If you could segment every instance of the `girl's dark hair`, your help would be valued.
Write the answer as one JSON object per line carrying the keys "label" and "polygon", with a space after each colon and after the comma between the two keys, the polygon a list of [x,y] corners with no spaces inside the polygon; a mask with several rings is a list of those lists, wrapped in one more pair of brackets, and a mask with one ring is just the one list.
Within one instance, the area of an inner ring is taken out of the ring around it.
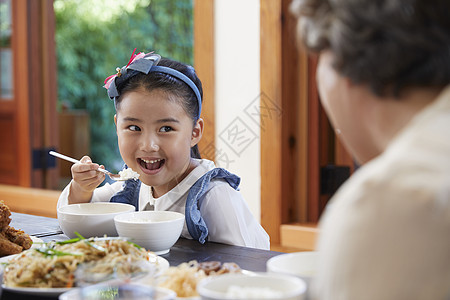
{"label": "girl's dark hair", "polygon": [[367,84],[378,95],[397,95],[405,87],[442,87],[450,83],[450,0],[444,0],[330,0],[296,0],[290,9],[299,17],[299,33],[305,45],[312,51],[331,50],[334,57],[333,64],[336,70],[356,83]]}
{"label": "girl's dark hair", "polygon": [[[118,85],[117,89],[120,95],[115,100],[115,107],[117,112],[119,110],[121,101],[124,95],[128,92],[135,91],[139,89],[143,89],[150,92],[156,89],[160,89],[178,97],[176,98],[181,100],[181,105],[187,114],[192,120],[195,126],[199,112],[199,107],[197,97],[191,88],[185,83],[177,78],[165,73],[157,72],[152,72],[145,74],[137,71],[131,70],[131,72],[136,72],[136,75],[132,76],[124,82]],[[202,84],[193,67],[170,59],[162,58],[158,64],[158,66],[168,67],[176,70],[182,73],[191,79],[197,87],[200,93],[201,98],[203,101],[203,95]],[[200,159],[201,157],[197,144],[191,148],[191,157]]]}

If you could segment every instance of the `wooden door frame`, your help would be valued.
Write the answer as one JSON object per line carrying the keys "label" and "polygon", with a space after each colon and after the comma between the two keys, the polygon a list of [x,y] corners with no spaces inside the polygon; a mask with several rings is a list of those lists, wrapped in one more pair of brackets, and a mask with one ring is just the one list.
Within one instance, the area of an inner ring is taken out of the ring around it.
{"label": "wooden door frame", "polygon": [[0,101],[0,110],[6,115],[12,118],[11,126],[15,127],[5,130],[11,130],[16,132],[16,139],[8,142],[14,143],[15,157],[13,158],[16,162],[17,173],[15,178],[2,178],[2,181],[9,184],[18,185],[27,187],[31,186],[31,179],[30,174],[31,166],[30,143],[29,110],[28,95],[29,97],[29,79],[26,72],[31,56],[28,52],[28,42],[27,35],[28,31],[27,12],[27,0],[11,1],[12,9],[12,32],[11,43],[13,55],[13,83],[14,99],[11,101]]}
{"label": "wooden door frame", "polygon": [[[13,143],[14,154],[11,158],[14,162],[17,173],[15,179],[1,178],[3,183],[28,187],[51,188],[57,188],[57,170],[53,168],[48,168],[46,162],[46,152],[40,155],[38,160],[33,159],[34,153],[40,153],[33,150],[44,151],[48,148],[56,148],[58,144],[58,130],[56,114],[57,91],[56,58],[54,36],[54,23],[53,0],[17,0],[11,2],[12,8],[12,32],[11,42],[13,54],[13,79],[14,99],[10,101],[0,101],[0,108],[3,114],[10,118],[14,139],[8,142]],[[39,163],[41,168],[37,169]]]}
{"label": "wooden door frame", "polygon": [[261,28],[260,50],[261,54],[261,91],[282,109],[281,118],[273,118],[264,122],[269,130],[261,131],[261,199],[262,225],[270,235],[272,244],[312,250],[315,246],[315,238],[318,233],[317,224],[323,209],[330,196],[321,194],[321,168],[329,164],[352,166],[351,158],[336,138],[320,102],[316,84],[316,76],[317,56],[308,54],[304,48],[298,45],[297,21],[289,11],[291,0],[274,1],[270,0],[260,0],[261,10],[260,16]]}
{"label": "wooden door frame", "polygon": [[[28,32],[29,52],[34,54],[28,65],[28,77],[30,77],[29,105],[30,107],[31,136],[30,134],[31,147],[36,159],[36,153],[40,153],[40,166],[32,169],[31,174],[32,186],[37,188],[58,189],[59,171],[54,164],[48,164],[55,159],[48,155],[48,149],[59,149],[59,130],[57,112],[57,69],[55,35],[55,16],[53,8],[53,0],[28,0],[28,14],[29,30]],[[32,164],[36,165],[36,161]]]}
{"label": "wooden door frame", "polygon": [[13,18],[18,21],[16,25],[13,24],[13,30],[14,60],[14,66],[16,66],[14,76],[14,87],[17,97],[16,101],[17,105],[17,112],[19,117],[17,117],[17,130],[19,134],[18,141],[18,168],[22,170],[19,174],[19,180],[18,185],[25,186],[31,186],[31,179],[30,175],[31,165],[31,156],[30,152],[31,146],[30,142],[29,105],[28,99],[29,95],[29,77],[20,73],[20,70],[27,70],[31,57],[28,52],[29,46],[28,36],[27,9],[27,0],[20,0],[12,2],[13,8]]}
{"label": "wooden door frame", "polygon": [[[280,244],[280,226],[282,222],[282,127],[282,119],[278,118],[264,119],[266,130],[261,130],[260,134],[261,138],[261,224],[270,236],[271,244]],[[282,5],[281,1],[260,0],[260,83],[261,93],[275,105],[282,108],[282,63],[281,59],[282,53],[282,42],[281,33],[282,23],[281,19]],[[282,110],[282,114],[286,113]]]}
{"label": "wooden door frame", "polygon": [[[282,110],[281,117],[265,120],[267,129],[261,132],[261,224],[269,234],[273,245],[283,244],[283,224],[299,223],[304,224],[309,220],[309,199],[315,196],[310,194],[318,180],[318,171],[314,173],[310,170],[318,170],[318,160],[317,151],[311,151],[318,146],[317,133],[318,128],[310,125],[317,121],[312,116],[317,108],[309,99],[313,96],[310,77],[311,73],[310,58],[304,50],[296,46],[296,21],[289,11],[290,0],[275,1],[267,0],[260,0],[260,13],[260,49],[261,55],[260,68],[261,92]],[[288,231],[293,227],[288,225]]]}
{"label": "wooden door frame", "polygon": [[215,66],[214,17],[214,1],[206,0],[194,0],[193,6],[194,8],[194,64],[197,74],[202,81],[203,93],[202,113],[201,116],[205,123],[205,128],[202,139],[199,144],[200,155],[204,158],[214,161],[216,153],[215,138]]}

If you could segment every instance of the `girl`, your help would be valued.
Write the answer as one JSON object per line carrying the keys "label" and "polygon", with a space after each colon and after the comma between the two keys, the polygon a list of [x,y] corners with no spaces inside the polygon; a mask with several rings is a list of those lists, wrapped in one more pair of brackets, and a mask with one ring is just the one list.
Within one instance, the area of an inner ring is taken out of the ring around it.
{"label": "girl", "polygon": [[212,161],[201,159],[197,146],[202,136],[204,123],[200,117],[202,101],[202,85],[193,68],[187,65],[161,57],[153,53],[140,53],[136,56],[134,52],[127,66],[118,69],[118,73],[107,78],[105,82],[109,97],[114,100],[116,112],[114,119],[116,126],[120,153],[126,165],[140,175],[138,180],[131,179],[123,183],[117,182],[98,187],[106,175],[96,170],[101,167],[86,156],[81,159],[81,163],[73,165],[71,169],[73,180],[63,191],[58,202],[58,206],[75,203],[107,201],[133,204],[137,210],[167,210],[180,212],[186,215],[186,222],[182,234],[184,238],[193,238],[204,244],[205,240],[235,245],[265,249],[269,249],[269,237],[253,216],[238,189],[240,178],[221,168],[216,168]]}

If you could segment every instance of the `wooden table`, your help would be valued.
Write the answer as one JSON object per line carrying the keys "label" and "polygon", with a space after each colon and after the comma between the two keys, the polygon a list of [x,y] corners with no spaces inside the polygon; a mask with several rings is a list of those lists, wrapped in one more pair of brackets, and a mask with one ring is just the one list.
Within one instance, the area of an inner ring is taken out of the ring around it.
{"label": "wooden table", "polygon": [[[197,241],[180,238],[175,245],[171,248],[170,252],[161,256],[168,260],[171,266],[176,266],[183,262],[194,260],[201,262],[206,261],[235,262],[243,269],[259,272],[266,272],[266,263],[269,258],[281,254],[280,252],[262,250],[251,248],[227,245],[218,243],[208,242],[202,245]],[[69,238],[63,234],[59,226],[57,219],[30,215],[18,213],[12,213],[12,219],[11,226],[17,229],[21,229],[29,234],[41,238],[44,242],[65,240]],[[2,300],[15,299],[23,299],[24,295],[21,295],[7,291],[3,291]],[[58,299],[55,297],[27,296],[26,299]]]}

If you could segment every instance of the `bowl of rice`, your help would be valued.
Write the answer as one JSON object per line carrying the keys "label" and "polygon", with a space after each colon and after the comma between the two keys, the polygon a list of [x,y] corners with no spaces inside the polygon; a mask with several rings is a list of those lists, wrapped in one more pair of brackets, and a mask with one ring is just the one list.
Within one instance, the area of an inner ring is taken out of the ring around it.
{"label": "bowl of rice", "polygon": [[180,236],[185,222],[185,216],[181,213],[170,211],[138,211],[118,215],[114,217],[114,222],[119,236],[124,238],[159,255],[168,253],[171,247],[173,246]]}
{"label": "bowl of rice", "polygon": [[94,203],[71,204],[63,206],[57,208],[57,215],[58,221],[62,231],[70,238],[74,238],[77,237],[76,232],[86,238],[93,237],[101,237],[105,236],[114,237],[118,236],[114,223],[114,217],[117,215],[128,212],[135,211],[135,207],[132,205],[119,203],[105,202],[98,202]]}
{"label": "bowl of rice", "polygon": [[307,287],[305,282],[301,279],[294,276],[281,274],[261,273],[253,273],[251,274],[229,274],[208,278],[201,281],[197,286],[197,290],[202,300],[245,299],[261,299],[284,300],[298,300],[305,299],[305,295]]}

